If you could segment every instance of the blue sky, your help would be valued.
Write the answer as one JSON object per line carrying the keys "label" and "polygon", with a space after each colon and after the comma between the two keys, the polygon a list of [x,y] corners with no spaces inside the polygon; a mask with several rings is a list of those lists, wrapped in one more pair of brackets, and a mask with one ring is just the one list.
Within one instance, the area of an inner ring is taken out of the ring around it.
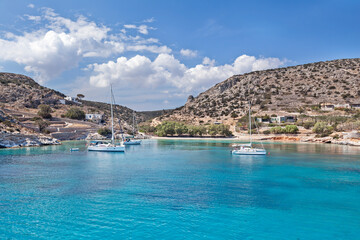
{"label": "blue sky", "polygon": [[251,71],[342,58],[355,58],[360,56],[360,33],[360,1],[216,1],[212,0],[192,1],[95,1],[87,0],[67,1],[32,1],[0,1],[0,71],[20,73],[30,76],[43,85],[71,95],[82,93],[90,100],[108,101],[108,87],[111,82],[115,87],[115,93],[118,103],[139,110],[151,110],[177,107],[184,104],[189,94],[196,95],[230,76]]}

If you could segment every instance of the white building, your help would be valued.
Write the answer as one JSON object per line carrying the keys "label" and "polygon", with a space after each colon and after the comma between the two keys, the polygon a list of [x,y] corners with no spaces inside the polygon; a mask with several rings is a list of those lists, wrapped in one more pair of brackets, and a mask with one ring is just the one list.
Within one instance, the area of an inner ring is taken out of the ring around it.
{"label": "white building", "polygon": [[79,104],[81,104],[81,102],[78,102],[77,98],[68,96],[67,95],[64,99],[71,102]]}
{"label": "white building", "polygon": [[350,104],[335,104],[334,107],[337,108],[350,108]]}
{"label": "white building", "polygon": [[281,123],[292,122],[296,122],[296,117],[294,116],[278,116],[276,117],[271,117],[271,122],[274,123]]}
{"label": "white building", "polygon": [[326,111],[333,111],[335,107],[335,105],[330,103],[322,103],[321,106],[321,110]]}
{"label": "white building", "polygon": [[101,122],[103,118],[103,115],[101,114],[85,114],[85,120],[94,121]]}
{"label": "white building", "polygon": [[351,108],[358,109],[360,109],[360,104],[350,104]]}

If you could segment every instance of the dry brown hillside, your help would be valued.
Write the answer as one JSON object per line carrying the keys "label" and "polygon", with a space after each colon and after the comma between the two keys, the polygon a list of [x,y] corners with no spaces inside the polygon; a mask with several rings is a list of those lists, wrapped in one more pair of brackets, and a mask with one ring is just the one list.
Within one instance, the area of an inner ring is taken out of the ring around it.
{"label": "dry brown hillside", "polygon": [[[82,100],[82,105],[64,105],[60,104],[59,99],[63,99],[65,95],[57,91],[42,86],[29,77],[20,74],[6,73],[0,73],[0,103],[4,107],[21,111],[36,113],[39,105],[42,104],[50,105],[53,109],[55,111],[53,115],[58,117],[62,114],[65,113],[68,108],[73,107],[79,107],[86,113],[104,113],[107,120],[110,110],[110,105],[106,103]],[[131,125],[132,123],[133,110],[124,106],[117,105],[117,116],[119,116],[121,120]],[[160,115],[164,113],[163,111],[149,111],[145,112],[136,112],[137,121],[141,122]]]}
{"label": "dry brown hillside", "polygon": [[300,108],[319,104],[324,102],[337,103],[360,103],[360,59],[345,59],[313,63],[283,68],[252,72],[246,74],[233,76],[202,93],[198,97],[194,98],[190,96],[186,104],[169,115],[162,117],[161,120],[178,120],[193,119],[197,121],[200,119],[217,119],[231,116],[231,114],[243,115],[247,110],[247,103],[250,98],[255,109],[260,110],[293,112]]}

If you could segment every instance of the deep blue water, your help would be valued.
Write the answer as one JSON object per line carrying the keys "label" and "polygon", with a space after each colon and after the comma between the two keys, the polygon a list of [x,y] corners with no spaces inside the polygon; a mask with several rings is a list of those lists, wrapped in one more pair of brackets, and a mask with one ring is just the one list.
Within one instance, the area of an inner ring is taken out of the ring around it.
{"label": "deep blue water", "polygon": [[[0,239],[271,239],[360,239],[360,148],[334,145],[299,144],[265,144],[270,156],[231,156],[228,141],[173,140],[147,140],[140,146],[128,146],[126,153],[98,153],[85,151],[84,142],[71,142],[58,146],[0,150]],[[80,147],[80,152],[69,152],[70,147]]]}

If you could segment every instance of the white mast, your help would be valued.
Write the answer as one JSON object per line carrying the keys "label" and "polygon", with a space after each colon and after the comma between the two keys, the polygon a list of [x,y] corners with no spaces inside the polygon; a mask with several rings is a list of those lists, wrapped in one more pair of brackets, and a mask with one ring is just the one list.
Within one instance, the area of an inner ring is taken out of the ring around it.
{"label": "white mast", "polygon": [[250,146],[252,144],[252,140],[251,135],[252,137],[251,126],[251,103],[249,100],[249,127],[250,133],[249,131],[250,137]]}
{"label": "white mast", "polygon": [[111,97],[111,115],[112,131],[112,136],[111,140],[112,144],[115,144],[114,137],[114,128],[113,113],[113,95],[112,90],[112,86],[110,83]]}
{"label": "white mast", "polygon": [[133,135],[135,138],[135,111],[133,111]]}

